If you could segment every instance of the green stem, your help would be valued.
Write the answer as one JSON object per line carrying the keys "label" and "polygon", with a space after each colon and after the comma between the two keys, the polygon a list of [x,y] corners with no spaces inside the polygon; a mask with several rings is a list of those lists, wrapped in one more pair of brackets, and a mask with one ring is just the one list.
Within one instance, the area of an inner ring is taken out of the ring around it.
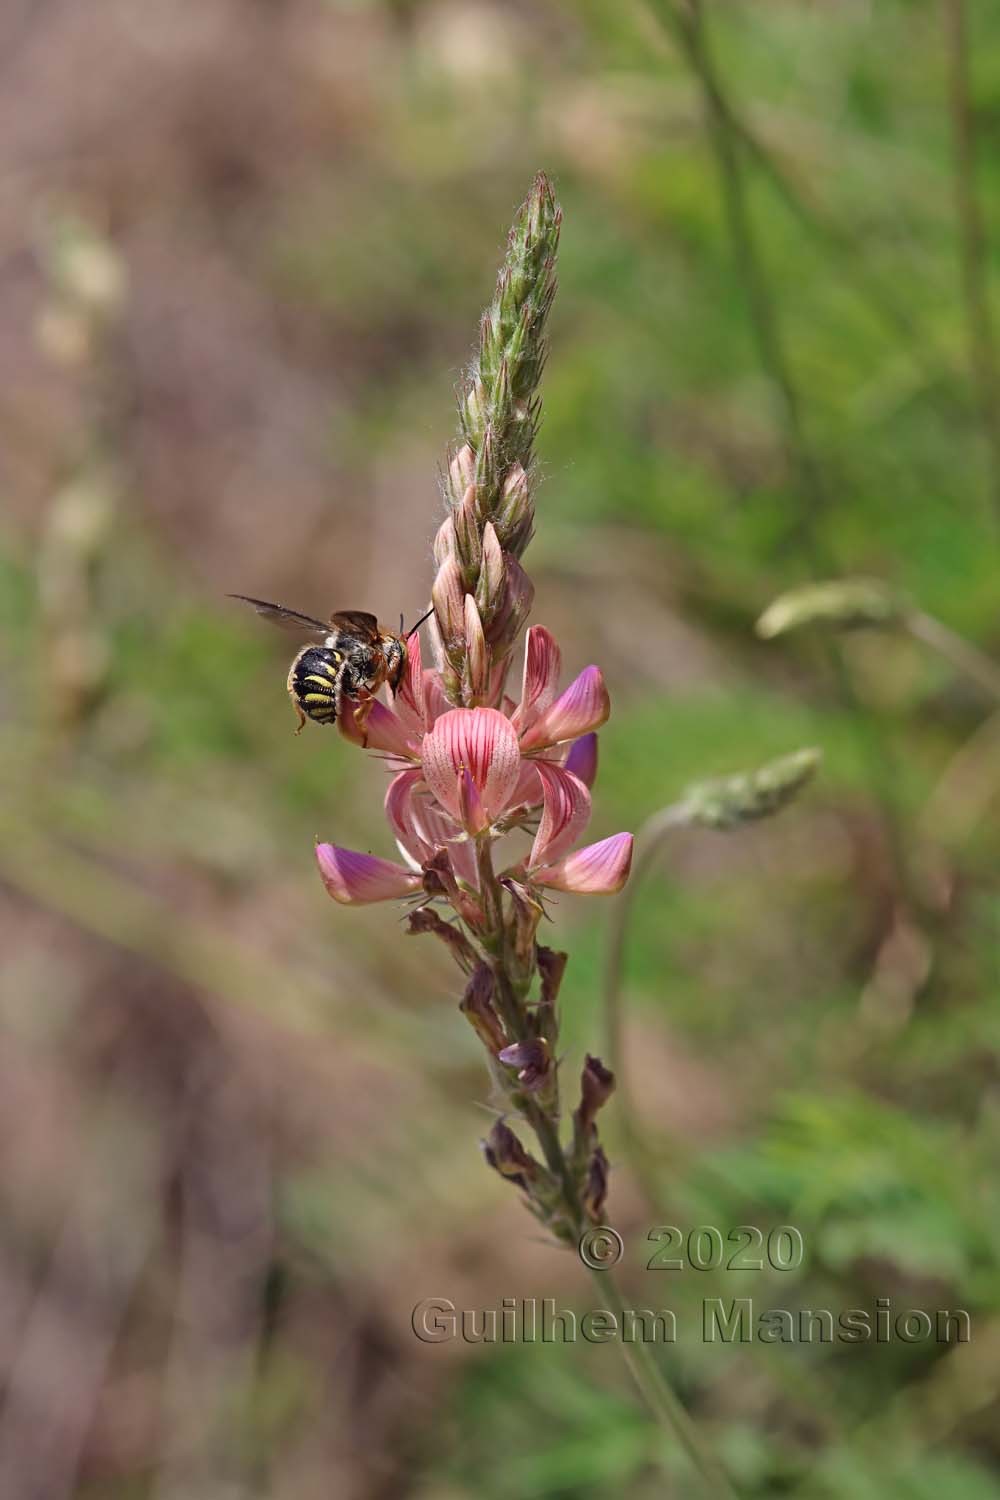
{"label": "green stem", "polygon": [[940,655],[961,675],[976,683],[990,697],[1000,699],[1000,666],[976,646],[934,617],[922,611],[914,609],[906,612],[902,618],[902,624],[909,634]]}
{"label": "green stem", "polygon": [[[621,1339],[619,1343],[627,1366],[646,1405],[663,1427],[679,1442],[702,1481],[705,1493],[721,1497],[725,1500],[738,1500],[737,1493],[713,1451],[666,1379],[658,1363],[644,1340],[628,1341]],[[615,1315],[619,1328],[623,1325],[626,1308],[616,1281],[611,1271],[594,1269],[591,1273],[604,1301]]]}

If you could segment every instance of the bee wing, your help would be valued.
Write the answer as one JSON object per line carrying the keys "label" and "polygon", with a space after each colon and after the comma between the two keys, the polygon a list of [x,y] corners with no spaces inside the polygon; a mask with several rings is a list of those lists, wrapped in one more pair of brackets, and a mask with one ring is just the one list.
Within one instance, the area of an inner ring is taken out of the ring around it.
{"label": "bee wing", "polygon": [[359,635],[372,642],[376,641],[379,633],[377,617],[369,612],[349,610],[335,613],[331,616],[330,627],[355,635]]}
{"label": "bee wing", "polygon": [[319,640],[325,640],[329,633],[329,626],[314,618],[283,606],[247,596],[232,594],[228,596],[249,604],[261,615],[280,628],[289,631],[309,635]]}

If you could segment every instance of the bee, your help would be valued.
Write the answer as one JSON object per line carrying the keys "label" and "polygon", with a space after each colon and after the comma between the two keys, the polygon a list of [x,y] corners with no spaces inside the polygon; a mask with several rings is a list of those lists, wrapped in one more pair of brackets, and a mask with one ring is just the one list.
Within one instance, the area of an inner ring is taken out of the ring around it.
{"label": "bee", "polygon": [[291,662],[286,687],[299,719],[296,735],[302,731],[308,718],[320,724],[333,724],[343,719],[345,699],[352,703],[354,719],[363,736],[377,691],[385,683],[396,693],[402,680],[407,658],[407,642],[432,611],[428,611],[409,632],[403,633],[402,616],[399,633],[386,630],[370,612],[351,610],[334,613],[326,623],[295,610],[247,596],[229,595],[252,606],[257,612],[280,628],[306,636],[309,640]]}

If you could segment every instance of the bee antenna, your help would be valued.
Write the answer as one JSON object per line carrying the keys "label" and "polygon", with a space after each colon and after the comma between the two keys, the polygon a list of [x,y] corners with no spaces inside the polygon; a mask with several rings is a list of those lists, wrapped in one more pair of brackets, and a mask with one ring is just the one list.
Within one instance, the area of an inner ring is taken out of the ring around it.
{"label": "bee antenna", "polygon": [[[406,639],[412,637],[423,623],[434,613],[433,605],[415,624],[406,634]],[[402,627],[402,618],[401,620],[401,629]]]}

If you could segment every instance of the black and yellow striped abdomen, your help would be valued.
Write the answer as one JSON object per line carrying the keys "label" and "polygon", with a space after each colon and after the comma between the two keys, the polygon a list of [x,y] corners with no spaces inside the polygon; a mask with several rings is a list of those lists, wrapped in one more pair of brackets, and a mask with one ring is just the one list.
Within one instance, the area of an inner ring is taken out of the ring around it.
{"label": "black and yellow striped abdomen", "polygon": [[301,712],[318,723],[335,723],[340,710],[343,660],[342,654],[327,647],[311,646],[301,651],[292,664],[288,678],[288,691]]}

